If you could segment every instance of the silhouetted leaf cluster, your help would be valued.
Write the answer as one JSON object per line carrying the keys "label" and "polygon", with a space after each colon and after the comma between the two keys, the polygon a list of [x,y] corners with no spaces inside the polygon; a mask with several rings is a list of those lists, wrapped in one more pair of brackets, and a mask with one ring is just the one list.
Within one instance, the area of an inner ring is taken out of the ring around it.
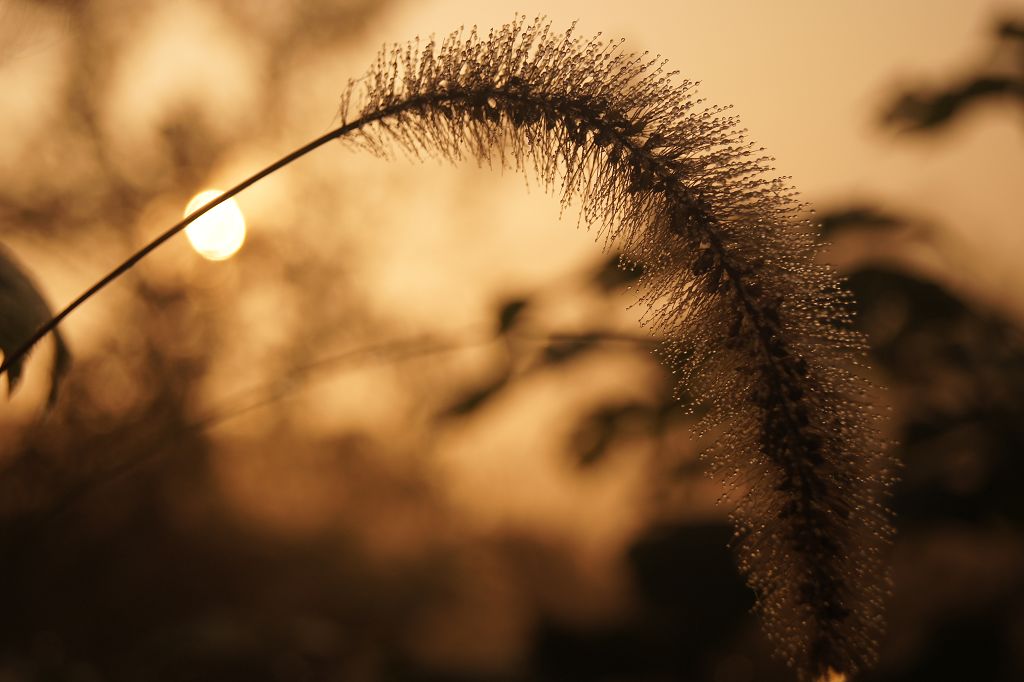
{"label": "silhouetted leaf cluster", "polygon": [[[496,338],[502,342],[508,354],[503,367],[488,378],[463,390],[438,413],[439,418],[466,417],[482,408],[514,382],[530,376],[535,372],[555,370],[591,351],[625,344],[628,351],[638,347],[642,352],[652,352],[657,346],[657,340],[621,335],[611,331],[599,329],[571,333],[547,332],[541,334],[532,329],[527,318],[528,312],[546,292],[541,291],[532,295],[518,296],[497,304],[494,314]],[[608,271],[620,271],[622,258],[618,254],[582,275],[586,281],[595,285],[603,295],[611,295],[633,280],[637,269],[623,271],[616,282]]]}
{"label": "silhouetted leaf cluster", "polygon": [[1024,107],[1024,23],[1007,19],[996,26],[995,35],[1007,47],[1017,52],[1012,73],[1004,74],[985,68],[941,88],[916,90],[905,92],[896,99],[885,113],[883,119],[886,124],[917,131],[929,131],[944,127],[970,109],[985,102],[1005,101]]}

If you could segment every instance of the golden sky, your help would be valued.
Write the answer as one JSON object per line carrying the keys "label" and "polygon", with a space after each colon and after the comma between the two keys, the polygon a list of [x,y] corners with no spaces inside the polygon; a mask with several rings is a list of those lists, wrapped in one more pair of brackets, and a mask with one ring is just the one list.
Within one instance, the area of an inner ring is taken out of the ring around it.
{"label": "golden sky", "polygon": [[932,218],[964,241],[962,284],[975,287],[977,293],[1019,313],[1024,312],[1024,294],[1007,295],[1007,280],[1021,285],[1017,256],[1024,248],[1024,205],[1014,199],[1024,184],[1024,131],[1019,114],[999,107],[982,108],[939,139],[920,140],[880,130],[877,122],[886,103],[898,86],[945,82],[991,56],[991,30],[996,19],[1009,14],[1015,4],[990,0],[814,1],[717,0],[650,2],[591,2],[575,0],[478,3],[440,0],[402,4],[366,33],[366,55],[380,42],[409,35],[445,32],[461,24],[487,27],[505,22],[514,13],[547,15],[558,26],[577,20],[582,35],[600,31],[609,37],[626,37],[628,49],[663,54],[682,77],[702,81],[702,93],[714,103],[732,104],[753,137],[777,158],[778,173],[789,175],[806,200],[819,208],[856,197]]}
{"label": "golden sky", "polygon": [[[592,233],[577,227],[577,213],[507,170],[373,157],[350,146],[331,144],[238,196],[248,231],[239,255],[218,263],[198,259],[182,234],[73,314],[62,327],[79,363],[78,404],[99,431],[161,392],[181,401],[184,421],[193,420],[211,448],[211,474],[229,502],[257,525],[297,533],[332,527],[350,496],[382,531],[368,533],[383,558],[417,549],[410,537],[445,543],[447,535],[523,527],[590,560],[594,608],[616,608],[624,591],[618,572],[620,553],[653,514],[648,463],[664,451],[690,462],[699,448],[680,425],[661,443],[626,439],[625,454],[582,474],[566,445],[579,415],[604,401],[649,401],[666,381],[642,342],[631,354],[605,350],[552,372],[520,372],[496,401],[466,420],[436,418],[452,397],[512,364],[514,353],[493,336],[496,306],[513,297],[532,296],[528,322],[539,330],[584,333],[597,324],[614,333],[642,335],[629,294],[599,295],[581,282],[603,257]],[[861,202],[936,225],[940,241],[865,241],[858,256],[911,258],[941,280],[1023,317],[1024,131],[1018,110],[983,106],[936,137],[900,135],[878,124],[886,104],[902,87],[947,82],[992,58],[992,26],[1012,6],[986,0],[715,0],[656,2],[402,0],[372,14],[339,38],[316,21],[294,36],[303,7],[329,13],[346,2],[96,0],[83,27],[67,4],[0,0],[0,131],[0,207],[25,224],[0,224],[0,239],[26,266],[57,309],[179,218],[189,199],[206,188],[226,188],[337,124],[339,94],[372,63],[381,45],[477,25],[483,31],[521,16],[546,15],[557,28],[578,20],[577,34],[626,39],[626,50],[661,54],[713,104],[728,104],[809,204],[821,211]],[[344,470],[361,444],[387,476],[434,479],[443,508],[436,522],[414,506],[377,517],[383,503]],[[304,373],[302,364],[392,339],[418,337],[488,340],[411,361],[369,355]],[[0,427],[38,423],[46,383],[39,352],[23,388],[0,414]],[[690,518],[721,518],[720,487],[697,474],[680,486]],[[234,397],[259,395],[270,385],[284,397],[233,415]],[[76,104],[89,104],[92,128],[67,104],[74,78],[91,78]],[[77,61],[84,31],[103,47],[87,70]],[[151,369],[190,366],[181,396],[167,389],[179,377],[151,373]],[[527,616],[522,615],[521,632],[492,640],[525,646]],[[508,611],[522,607],[518,592],[510,589]],[[337,463],[343,486],[322,472]],[[69,224],[44,225],[48,209]],[[175,444],[174,432],[152,438]],[[222,410],[231,418],[202,422]]]}
{"label": "golden sky", "polygon": [[[153,200],[130,218],[129,241],[101,247],[93,236],[63,248],[20,234],[15,244],[55,305],[66,302],[107,270],[132,244],[136,247],[176,220],[190,196],[208,187],[226,187],[330,127],[345,80],[361,74],[382,44],[478,24],[482,31],[522,15],[546,14],[557,27],[578,20],[578,33],[625,37],[629,50],[661,53],[684,78],[702,80],[702,94],[714,103],[733,104],[751,136],[777,158],[776,166],[818,209],[861,200],[935,221],[958,247],[942,257],[943,276],[1004,307],[1024,312],[1024,294],[1016,256],[1024,246],[1024,208],[1012,198],[1024,182],[1024,129],[1004,109],[982,109],[943,136],[926,141],[879,130],[880,110],[899,84],[944,80],[988,58],[991,28],[1001,4],[980,1],[832,2],[563,2],[479,3],[436,1],[394,3],[343,40],[290,50],[287,63],[272,61],[274,28],[293,13],[289,4],[175,2],[118,9],[118,3],[104,3],[96,26],[118,48],[98,76],[98,131],[111,164],[140,187],[159,182],[170,170],[158,135],[165,118],[186,106],[211,135],[229,136],[242,129],[248,136],[223,153],[206,176]],[[199,266],[182,239],[169,244],[145,262],[143,274],[184,282],[210,293],[226,327],[245,330],[244,338],[210,362],[206,380],[212,403],[234,390],[272,376],[281,350],[309,327],[287,294],[269,285],[288,273],[288,259],[335,253],[337,296],[353,296],[376,328],[347,323],[343,309],[324,317],[343,331],[320,350],[385,333],[455,333],[488,320],[495,301],[546,285],[596,259],[594,236],[577,229],[572,208],[559,219],[558,203],[510,174],[486,169],[381,161],[334,144],[238,197],[251,231],[238,265]],[[40,12],[4,3],[7,50],[0,66],[0,124],[20,134],[0,141],[0,151],[12,158],[27,152],[67,173],[10,173],[5,182],[25,184],[25,193],[91,172],[65,149],[35,151],[48,128],[64,122],[56,96],[71,72],[66,62],[69,39],[79,27],[58,9]],[[347,426],[346,414],[386,422],[405,396],[400,380],[379,369],[347,373],[307,388],[296,417],[306,433],[332,433]],[[71,345],[84,356],[109,344],[109,316],[116,314],[126,292],[115,285],[67,321]],[[457,442],[446,451],[462,462],[466,489],[493,488],[485,503],[519,489],[506,479],[539,480],[521,461],[498,477],[492,468],[507,458],[475,458],[479,439],[463,455]],[[491,423],[484,435],[512,451],[541,452],[513,419],[506,430]],[[272,72],[280,74],[274,118],[261,108],[261,88]],[[590,313],[576,303],[548,311],[550,318],[570,326]],[[243,264],[262,248],[261,278],[244,286]],[[532,494],[506,503],[527,515],[541,508]],[[639,313],[622,308],[613,320],[627,330]],[[555,408],[534,406],[535,420]],[[552,495],[553,503],[570,505],[572,499]]]}

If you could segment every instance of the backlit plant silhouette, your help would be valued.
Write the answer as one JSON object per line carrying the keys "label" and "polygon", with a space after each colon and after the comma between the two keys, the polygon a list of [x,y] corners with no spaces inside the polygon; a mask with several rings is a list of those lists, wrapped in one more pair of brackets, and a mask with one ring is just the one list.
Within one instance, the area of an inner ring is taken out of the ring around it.
{"label": "backlit plant silhouette", "polygon": [[487,35],[454,33],[442,42],[415,43],[384,50],[364,78],[351,82],[342,97],[342,125],[271,165],[175,225],[89,289],[5,359],[2,371],[15,367],[31,347],[81,303],[209,209],[330,140],[341,139],[385,157],[398,148],[416,157],[471,158],[531,172],[566,204],[579,201],[582,219],[643,268],[643,322],[668,340],[665,352],[685,387],[709,408],[699,430],[715,439],[705,457],[734,500],[735,549],[769,637],[802,679],[858,673],[875,660],[886,587],[883,552],[892,530],[885,505],[893,469],[867,399],[868,383],[859,367],[865,355],[865,340],[850,327],[849,298],[832,269],[815,261],[817,245],[812,229],[798,218],[803,208],[783,179],[772,177],[769,161],[722,108],[703,104],[692,81],[674,82],[660,59],[624,53],[618,43],[554,32],[546,22],[519,20]]}

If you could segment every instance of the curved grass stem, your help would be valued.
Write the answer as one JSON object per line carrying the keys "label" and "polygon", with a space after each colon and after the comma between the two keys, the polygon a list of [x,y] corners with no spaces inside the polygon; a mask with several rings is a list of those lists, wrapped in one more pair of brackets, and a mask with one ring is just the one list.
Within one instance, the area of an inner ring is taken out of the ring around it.
{"label": "curved grass stem", "polygon": [[86,290],[41,326],[23,343],[0,363],[0,376],[26,356],[37,343],[60,324],[71,313],[109,284],[124,274],[145,257],[206,213],[261,180],[329,142],[394,112],[381,112],[378,116],[364,117],[342,125],[298,148],[252,175],[188,215],[142,247]]}

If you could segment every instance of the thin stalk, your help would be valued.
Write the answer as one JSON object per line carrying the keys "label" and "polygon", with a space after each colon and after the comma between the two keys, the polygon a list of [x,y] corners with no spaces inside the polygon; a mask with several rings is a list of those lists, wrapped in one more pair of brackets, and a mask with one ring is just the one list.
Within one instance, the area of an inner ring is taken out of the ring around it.
{"label": "thin stalk", "polygon": [[299,159],[329,142],[361,128],[370,123],[395,114],[402,110],[422,104],[422,100],[410,100],[354,120],[330,131],[293,151],[257,172],[188,215],[138,250],[90,287],[36,330],[27,340],[0,363],[0,376],[28,354],[35,344],[52,331],[69,315],[86,301],[129,270],[150,253],[183,230],[197,219],[225,201],[235,196],[260,180]]}

